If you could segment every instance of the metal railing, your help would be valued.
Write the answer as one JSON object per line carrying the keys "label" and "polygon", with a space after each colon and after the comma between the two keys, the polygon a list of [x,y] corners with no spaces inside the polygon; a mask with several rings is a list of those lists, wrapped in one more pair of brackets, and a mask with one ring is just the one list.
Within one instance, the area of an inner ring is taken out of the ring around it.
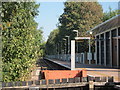
{"label": "metal railing", "polygon": [[[96,62],[96,53],[91,53],[91,56],[89,56],[89,53],[76,53],[75,56],[75,61],[79,63],[83,63],[84,65],[85,61],[85,60],[89,60],[90,57],[92,59],[90,60],[95,60]],[[66,61],[70,61],[71,59],[71,54],[58,54],[56,55],[46,55],[46,57],[52,59],[56,59]]]}

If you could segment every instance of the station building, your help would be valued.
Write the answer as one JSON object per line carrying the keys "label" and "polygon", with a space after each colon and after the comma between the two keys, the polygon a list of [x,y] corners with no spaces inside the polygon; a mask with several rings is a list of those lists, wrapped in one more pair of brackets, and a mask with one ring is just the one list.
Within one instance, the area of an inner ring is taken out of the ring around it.
{"label": "station building", "polygon": [[120,14],[102,23],[90,30],[91,33],[92,31],[95,36],[95,44],[96,60],[96,64],[98,65],[102,65],[111,67],[115,67],[120,68]]}

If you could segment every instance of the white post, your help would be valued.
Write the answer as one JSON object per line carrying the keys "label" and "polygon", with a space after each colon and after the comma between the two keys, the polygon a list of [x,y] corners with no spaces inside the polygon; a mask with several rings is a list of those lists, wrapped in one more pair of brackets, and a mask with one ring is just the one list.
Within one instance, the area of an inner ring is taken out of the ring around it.
{"label": "white post", "polygon": [[[78,42],[76,42],[77,46],[77,54],[78,52]],[[77,31],[77,38],[78,36],[78,29]]]}
{"label": "white post", "polygon": [[70,37],[68,37],[68,54],[70,54]]}
{"label": "white post", "polygon": [[71,70],[75,70],[75,40],[71,40]]}
{"label": "white post", "polygon": [[89,38],[89,53],[91,53],[91,49],[90,40]]}
{"label": "white post", "polygon": [[70,36],[68,36],[68,62],[70,59],[69,55],[70,53]]}
{"label": "white post", "polygon": [[118,28],[116,29],[117,31],[117,68],[119,68],[119,53],[118,55],[119,51],[119,45],[118,40],[119,42],[118,38],[119,34],[118,36]]}
{"label": "white post", "polygon": [[59,59],[59,42],[58,44],[58,61]]}
{"label": "white post", "polygon": [[[97,51],[98,53],[97,49],[98,45],[97,44],[98,41],[95,41],[95,48],[96,58],[95,62],[96,60],[96,66],[97,64]],[[94,38],[97,39],[97,36]]]}
{"label": "white post", "polygon": [[63,51],[62,50],[62,41],[60,41],[60,43],[61,55],[60,59],[62,60]]}
{"label": "white post", "polygon": [[104,66],[106,66],[106,33],[104,33]]}
{"label": "white post", "polygon": [[101,40],[101,35],[99,35],[99,65],[101,65],[101,41],[100,38]]}
{"label": "white post", "polygon": [[66,56],[66,49],[67,51],[66,46],[66,39],[65,41],[65,61],[67,61]]}
{"label": "white post", "polygon": [[91,50],[90,39],[89,40],[89,55],[88,53],[89,60],[89,64],[91,64],[91,58],[92,54],[91,56]]}
{"label": "white post", "polygon": [[[77,33],[77,38],[78,36],[78,30],[72,30]],[[78,54],[78,42],[76,42],[77,46],[77,50],[76,51]]]}
{"label": "white post", "polygon": [[64,46],[65,44],[64,53],[64,61],[66,61],[66,39],[63,38],[63,40],[65,41],[64,44],[65,42]]}
{"label": "white post", "polygon": [[112,31],[110,31],[110,65],[112,68]]}
{"label": "white post", "polygon": [[58,55],[57,57],[58,53],[57,48],[58,50],[57,43],[56,45],[56,53],[54,54],[56,59],[58,59]]}

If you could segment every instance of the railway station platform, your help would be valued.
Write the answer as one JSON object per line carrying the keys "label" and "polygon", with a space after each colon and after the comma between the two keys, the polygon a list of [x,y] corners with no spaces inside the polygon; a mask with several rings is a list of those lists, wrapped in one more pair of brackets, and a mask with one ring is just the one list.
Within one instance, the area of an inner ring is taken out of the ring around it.
{"label": "railway station platform", "polygon": [[[114,81],[116,82],[120,82],[120,69],[119,69],[108,67],[98,65],[90,64],[84,64],[76,63],[75,66],[75,70],[87,70],[87,75],[95,77],[105,77],[106,76],[108,77],[111,76],[109,77],[113,76],[114,77]],[[65,61],[54,59],[45,58],[45,59],[57,64],[58,64],[69,69],[71,69],[71,63],[67,61]]]}

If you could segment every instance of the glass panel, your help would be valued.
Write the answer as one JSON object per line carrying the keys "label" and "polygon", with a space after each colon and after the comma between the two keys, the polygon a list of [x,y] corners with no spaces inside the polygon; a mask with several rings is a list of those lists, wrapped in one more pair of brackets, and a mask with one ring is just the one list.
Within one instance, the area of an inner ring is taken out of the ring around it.
{"label": "glass panel", "polygon": [[110,33],[108,31],[106,34],[106,65],[109,65],[110,63],[110,38],[109,40],[110,36]]}
{"label": "glass panel", "polygon": [[106,32],[106,39],[110,39],[110,32]]}
{"label": "glass panel", "polygon": [[118,29],[118,36],[120,36],[120,26]]}
{"label": "glass panel", "polygon": [[102,34],[101,37],[101,63],[103,66],[104,62],[104,34]]}
{"label": "glass panel", "polygon": [[116,29],[112,30],[112,37],[116,37],[117,35]]}
{"label": "glass panel", "polygon": [[[120,38],[119,40],[119,55],[120,53]],[[120,67],[120,54],[119,56],[119,69]]]}
{"label": "glass panel", "polygon": [[96,40],[97,44],[97,64],[99,64],[99,37],[98,35],[96,39],[98,40]]}

